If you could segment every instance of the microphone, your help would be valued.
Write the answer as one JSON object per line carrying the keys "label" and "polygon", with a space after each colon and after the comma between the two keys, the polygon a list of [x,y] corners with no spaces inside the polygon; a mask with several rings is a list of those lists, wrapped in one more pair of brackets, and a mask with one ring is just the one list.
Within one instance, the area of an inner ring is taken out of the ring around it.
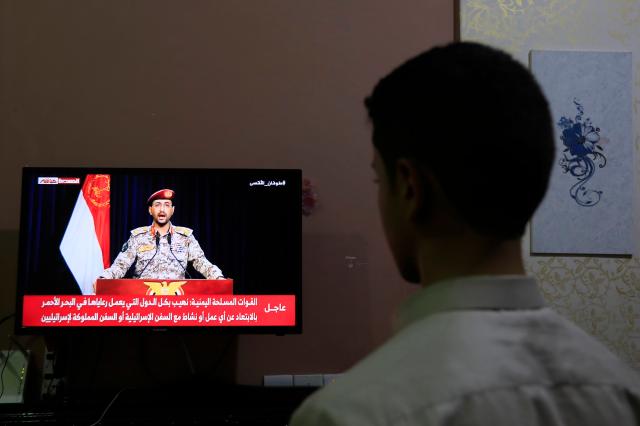
{"label": "microphone", "polygon": [[142,270],[139,275],[141,278],[143,273],[149,265],[157,254],[158,252],[160,241],[160,236],[159,232],[156,232],[155,237],[156,248],[155,252],[151,258],[149,260]]}
{"label": "microphone", "polygon": [[171,239],[171,235],[170,231],[167,235],[167,239],[169,246],[170,253],[172,254],[176,261],[178,261],[179,265],[183,268],[183,272],[184,272],[187,278],[191,279],[190,274],[187,272],[186,267],[187,266],[183,266],[179,259],[177,257],[172,250]]}

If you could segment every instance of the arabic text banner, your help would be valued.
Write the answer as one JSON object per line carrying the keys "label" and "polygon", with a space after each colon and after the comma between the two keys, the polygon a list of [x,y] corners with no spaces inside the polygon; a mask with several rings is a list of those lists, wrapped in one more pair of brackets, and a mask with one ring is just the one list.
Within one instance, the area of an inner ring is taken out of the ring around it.
{"label": "arabic text banner", "polygon": [[295,325],[295,295],[229,295],[213,296],[207,295],[173,296],[76,296],[24,296],[23,322],[25,326],[47,327],[64,326],[291,326]]}

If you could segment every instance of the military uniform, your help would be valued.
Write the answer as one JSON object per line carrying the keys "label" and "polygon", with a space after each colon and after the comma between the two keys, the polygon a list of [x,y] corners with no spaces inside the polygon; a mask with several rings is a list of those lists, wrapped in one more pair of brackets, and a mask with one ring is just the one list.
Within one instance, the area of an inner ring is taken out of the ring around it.
{"label": "military uniform", "polygon": [[[111,266],[102,273],[99,278],[113,279],[122,278],[135,261],[135,268],[134,277],[139,278],[162,279],[172,280],[183,279],[188,262],[192,262],[195,269],[208,279],[219,279],[224,278],[220,269],[206,259],[205,255],[198,242],[195,238],[191,229],[171,225],[168,233],[160,237],[156,255],[156,233],[154,225],[137,228],[131,231],[130,237],[123,247]],[[169,235],[171,235],[171,251],[169,244]]]}

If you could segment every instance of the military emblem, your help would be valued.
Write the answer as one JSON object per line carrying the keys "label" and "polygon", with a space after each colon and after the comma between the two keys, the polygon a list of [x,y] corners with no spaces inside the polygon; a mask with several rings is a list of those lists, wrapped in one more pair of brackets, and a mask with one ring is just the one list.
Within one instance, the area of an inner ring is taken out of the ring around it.
{"label": "military emblem", "polygon": [[157,282],[145,282],[143,283],[149,287],[145,295],[169,296],[167,295],[185,295],[184,291],[181,287],[188,282],[186,281],[174,281],[167,284],[167,281]]}
{"label": "military emblem", "polygon": [[109,206],[110,202],[110,175],[100,174],[96,174],[90,182],[89,190],[87,195],[89,200],[94,206],[99,207],[104,207]]}

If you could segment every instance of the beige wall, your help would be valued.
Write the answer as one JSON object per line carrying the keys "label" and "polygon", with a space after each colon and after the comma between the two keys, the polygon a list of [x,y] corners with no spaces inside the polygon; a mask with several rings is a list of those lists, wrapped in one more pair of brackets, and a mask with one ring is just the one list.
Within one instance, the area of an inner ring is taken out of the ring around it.
{"label": "beige wall", "polygon": [[[640,2],[636,0],[543,0],[514,1],[508,0],[460,0],[460,29],[462,39],[479,41],[505,49],[527,65],[530,50],[545,50],[629,51],[633,53],[634,83],[633,111],[635,116],[634,139],[634,151],[640,150]],[[631,259],[589,256],[571,257],[525,256],[527,270],[537,277],[543,294],[551,306],[599,339],[635,368],[640,369],[640,264],[638,247],[637,243]],[[629,231],[637,238],[640,234],[639,208],[637,194],[640,177],[636,154],[634,198],[635,225]],[[529,239],[525,238],[525,252],[529,253]]]}
{"label": "beige wall", "polygon": [[[1,313],[13,311],[21,166],[219,167],[298,167],[316,184],[321,204],[315,215],[303,220],[304,335],[298,336],[243,336],[236,343],[237,356],[226,364],[237,364],[236,380],[241,383],[258,384],[265,373],[340,372],[389,336],[392,308],[411,290],[394,271],[378,222],[370,161],[369,131],[361,101],[380,77],[409,56],[453,38],[453,2],[449,0],[372,0],[328,1],[244,0],[170,1],[166,0],[42,1],[0,0],[0,188],[4,205],[0,221]],[[190,343],[203,364],[214,362],[222,337],[197,337]],[[134,361],[122,361],[114,381],[125,380],[127,369],[138,368]],[[355,268],[348,268],[344,256],[357,256]]]}

